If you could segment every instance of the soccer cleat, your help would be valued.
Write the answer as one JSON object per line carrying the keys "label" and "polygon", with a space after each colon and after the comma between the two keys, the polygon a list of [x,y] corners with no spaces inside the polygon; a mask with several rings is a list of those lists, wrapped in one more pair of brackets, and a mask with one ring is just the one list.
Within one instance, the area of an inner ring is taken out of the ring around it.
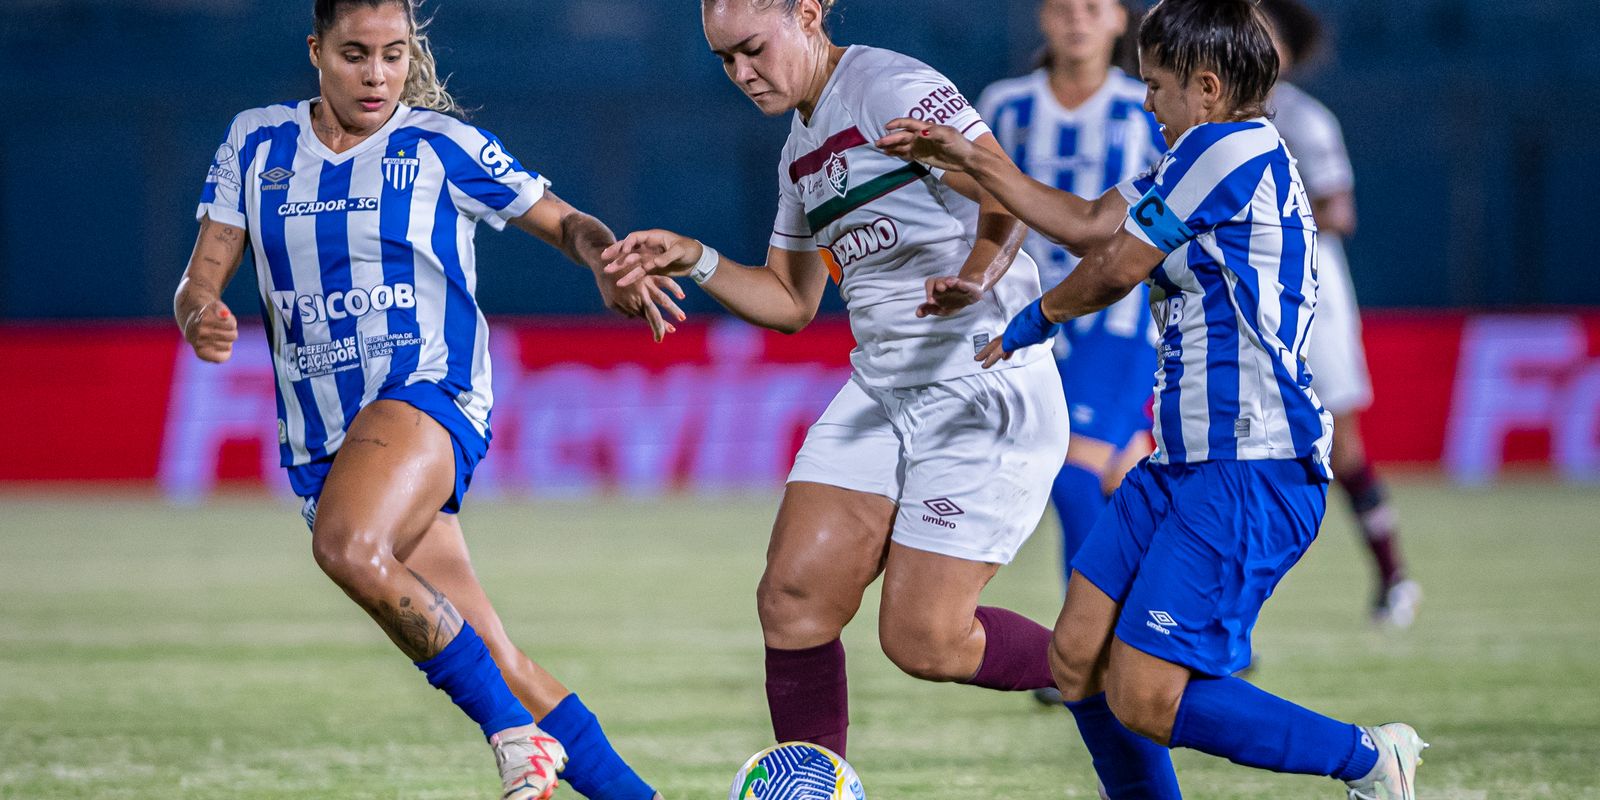
{"label": "soccer cleat", "polygon": [[558,773],[566,765],[567,755],[562,745],[535,725],[530,724],[500,731],[489,738],[490,744],[494,751],[501,776],[503,789],[502,800],[548,800],[554,793],[558,784]]}
{"label": "soccer cleat", "polygon": [[1414,623],[1423,594],[1420,586],[1415,580],[1403,579],[1385,588],[1374,607],[1373,620],[1378,625],[1399,630],[1407,629]]}
{"label": "soccer cleat", "polygon": [[1416,795],[1414,779],[1416,768],[1423,763],[1421,756],[1423,751],[1429,747],[1411,726],[1404,723],[1390,723],[1384,725],[1364,728],[1366,735],[1370,737],[1379,754],[1378,762],[1369,773],[1360,779],[1347,782],[1349,800],[1415,800]]}

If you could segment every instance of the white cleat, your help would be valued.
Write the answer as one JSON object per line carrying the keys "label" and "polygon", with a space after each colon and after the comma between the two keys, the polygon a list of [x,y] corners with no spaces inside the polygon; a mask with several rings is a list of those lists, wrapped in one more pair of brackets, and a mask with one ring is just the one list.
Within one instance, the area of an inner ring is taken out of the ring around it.
{"label": "white cleat", "polygon": [[490,744],[494,751],[501,776],[503,789],[502,800],[549,800],[558,786],[558,774],[567,762],[567,755],[562,745],[535,725],[531,724],[500,731],[489,738]]}
{"label": "white cleat", "polygon": [[1404,723],[1390,723],[1385,725],[1363,728],[1379,753],[1378,761],[1370,773],[1360,779],[1347,782],[1349,800],[1415,800],[1416,794],[1414,778],[1416,769],[1422,762],[1422,752],[1429,747],[1411,726]]}
{"label": "white cleat", "polygon": [[1415,580],[1405,579],[1387,588],[1380,603],[1374,608],[1373,619],[1378,625],[1398,630],[1408,629],[1415,621],[1423,595],[1420,585]]}

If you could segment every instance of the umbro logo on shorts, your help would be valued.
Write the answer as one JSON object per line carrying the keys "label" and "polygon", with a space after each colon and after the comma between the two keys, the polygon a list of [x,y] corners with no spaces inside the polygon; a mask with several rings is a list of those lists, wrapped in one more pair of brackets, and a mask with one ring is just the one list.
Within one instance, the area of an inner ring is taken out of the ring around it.
{"label": "umbro logo on shorts", "polygon": [[1148,612],[1152,620],[1146,621],[1146,626],[1164,635],[1170,635],[1171,631],[1168,628],[1176,626],[1176,621],[1168,612],[1152,610]]}
{"label": "umbro logo on shorts", "polygon": [[946,518],[964,514],[963,510],[955,503],[949,499],[942,497],[923,501],[924,505],[930,509],[937,516],[926,514],[921,516],[922,521],[948,529],[953,529],[957,528],[957,523]]}

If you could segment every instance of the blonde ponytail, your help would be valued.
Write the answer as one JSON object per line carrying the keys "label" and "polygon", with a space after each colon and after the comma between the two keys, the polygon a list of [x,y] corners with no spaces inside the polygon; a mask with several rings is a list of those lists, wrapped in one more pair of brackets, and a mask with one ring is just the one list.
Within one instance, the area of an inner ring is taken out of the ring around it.
{"label": "blonde ponytail", "polygon": [[432,52],[426,30],[428,21],[418,21],[412,10],[413,28],[410,47],[410,64],[402,96],[402,102],[409,106],[450,114],[460,114],[464,111],[447,89],[447,79],[439,77],[435,56]]}

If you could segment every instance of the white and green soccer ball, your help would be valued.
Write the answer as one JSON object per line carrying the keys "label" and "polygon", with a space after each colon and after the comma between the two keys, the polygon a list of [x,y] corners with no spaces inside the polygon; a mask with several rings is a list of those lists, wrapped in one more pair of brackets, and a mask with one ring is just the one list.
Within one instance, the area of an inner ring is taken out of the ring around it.
{"label": "white and green soccer ball", "polygon": [[729,800],[866,800],[865,791],[853,768],[840,756],[825,748],[810,743],[790,742],[765,749],[750,757],[736,775],[730,789]]}

